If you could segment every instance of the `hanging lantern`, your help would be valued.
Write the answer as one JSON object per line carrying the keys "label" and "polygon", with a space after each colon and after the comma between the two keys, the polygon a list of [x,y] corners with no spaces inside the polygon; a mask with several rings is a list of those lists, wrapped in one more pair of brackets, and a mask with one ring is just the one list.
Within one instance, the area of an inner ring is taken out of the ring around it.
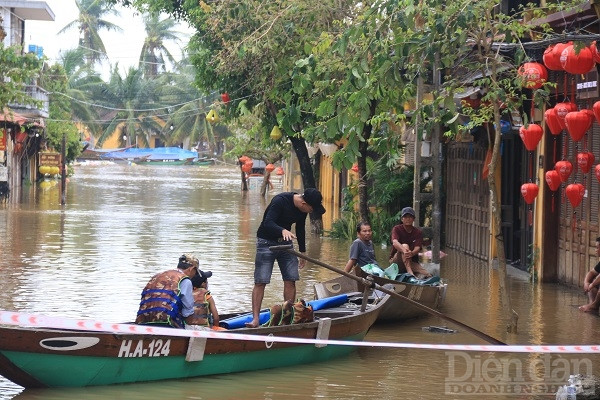
{"label": "hanging lantern", "polygon": [[600,54],[598,51],[597,44],[596,46],[596,41],[593,41],[589,47],[593,58],[596,63],[600,63]]}
{"label": "hanging lantern", "polygon": [[600,101],[596,101],[593,105],[592,109],[597,122],[600,123]]}
{"label": "hanging lantern", "polygon": [[244,165],[249,165],[251,169],[253,166],[253,161],[252,159],[248,159],[248,160],[244,162]]}
{"label": "hanging lantern", "polygon": [[574,183],[568,185],[565,190],[566,191],[566,195],[574,209],[576,207],[581,203],[585,193],[585,189],[583,185],[579,183]]}
{"label": "hanging lantern", "polygon": [[589,152],[582,152],[577,154],[577,163],[579,167],[583,172],[584,173],[588,173],[590,170],[595,160],[593,153]]}
{"label": "hanging lantern", "polygon": [[265,170],[269,173],[273,172],[275,168],[276,167],[272,164],[270,163],[266,165]]}
{"label": "hanging lantern", "polygon": [[575,103],[569,102],[565,102],[563,103],[557,103],[554,108],[556,110],[556,114],[558,118],[559,123],[562,129],[566,129],[566,125],[565,118],[568,113],[571,112],[577,111],[577,106]]}
{"label": "hanging lantern", "polygon": [[533,62],[525,63],[518,69],[518,74],[523,80],[523,87],[530,89],[537,89],[541,87],[547,81],[548,75],[547,70],[542,64]]}
{"label": "hanging lantern", "polygon": [[230,97],[227,92],[225,92],[221,94],[221,100],[224,102],[222,103],[228,104],[229,100],[230,102]]}
{"label": "hanging lantern", "polygon": [[251,160],[248,156],[244,155],[239,158],[239,161],[241,165],[245,163],[250,160]]}
{"label": "hanging lantern", "polygon": [[215,110],[210,110],[208,114],[206,115],[206,119],[211,123],[215,123],[219,122],[219,117]]}
{"label": "hanging lantern", "polygon": [[567,130],[572,139],[577,142],[577,141],[581,140],[589,128],[591,127],[593,120],[589,113],[582,111],[576,111],[567,113],[565,120]]}
{"label": "hanging lantern", "polygon": [[563,68],[560,62],[560,56],[565,47],[572,43],[559,43],[554,45],[550,45],[544,52],[543,59],[544,65],[550,70],[558,71],[562,71]]}
{"label": "hanging lantern", "polygon": [[358,173],[359,170],[357,162],[356,164],[355,162],[351,168],[351,170],[357,173]]}
{"label": "hanging lantern", "polygon": [[284,175],[284,171],[282,167],[280,166],[278,167],[277,167],[275,172],[277,176],[278,175]]}
{"label": "hanging lantern", "polygon": [[550,170],[546,172],[545,177],[546,182],[548,185],[551,191],[556,191],[560,187],[561,181],[560,177],[557,171],[555,170]]}
{"label": "hanging lantern", "polygon": [[270,138],[275,141],[276,141],[282,138],[282,134],[279,127],[276,124],[272,129],[271,133],[270,134]]}
{"label": "hanging lantern", "polygon": [[532,204],[537,196],[538,194],[539,189],[537,184],[533,183],[526,183],[521,186],[521,193],[527,204]]}
{"label": "hanging lantern", "polygon": [[558,173],[560,177],[561,182],[566,182],[571,174],[573,168],[572,163],[566,160],[561,160],[563,161],[558,161],[555,165],[555,169]]}
{"label": "hanging lantern", "polygon": [[595,169],[595,173],[596,179],[597,179],[599,183],[600,181],[600,164],[596,165]]}
{"label": "hanging lantern", "polygon": [[551,134],[555,136],[560,134],[562,130],[562,128],[558,120],[558,118],[557,113],[555,108],[550,108],[545,111],[544,116],[545,122],[549,129]]}
{"label": "hanging lantern", "polygon": [[593,68],[595,64],[592,53],[588,47],[582,48],[577,55],[573,45],[567,45],[562,52],[560,58],[561,65],[564,70],[572,74],[584,74],[588,72]]}
{"label": "hanging lantern", "polygon": [[242,171],[246,173],[250,173],[252,169],[253,164],[251,163],[245,162],[241,167]]}
{"label": "hanging lantern", "polygon": [[529,124],[528,127],[523,126],[519,129],[519,133],[522,140],[527,150],[532,151],[536,149],[538,144],[542,137],[543,133],[541,126],[534,124]]}

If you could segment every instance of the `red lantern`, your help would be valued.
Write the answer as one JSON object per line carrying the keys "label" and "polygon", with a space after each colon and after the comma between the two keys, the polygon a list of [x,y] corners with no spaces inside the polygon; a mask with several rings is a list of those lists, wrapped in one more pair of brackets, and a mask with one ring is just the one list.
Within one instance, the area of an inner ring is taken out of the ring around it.
{"label": "red lantern", "polygon": [[537,196],[538,194],[539,189],[537,184],[533,183],[526,183],[521,186],[521,193],[527,204],[532,204]]}
{"label": "red lantern", "polygon": [[596,41],[593,41],[590,46],[590,50],[593,58],[596,63],[600,63],[600,54],[598,51],[597,44],[596,46]]}
{"label": "red lantern", "polygon": [[556,114],[558,118],[559,123],[562,129],[566,129],[566,124],[565,119],[566,115],[570,112],[577,111],[577,106],[575,103],[569,102],[565,102],[567,103],[557,103],[554,108],[556,110]]}
{"label": "red lantern", "polygon": [[561,182],[566,182],[571,174],[573,168],[572,163],[566,160],[561,160],[563,161],[558,161],[555,165],[555,170],[558,172]]}
{"label": "red lantern", "polygon": [[556,109],[552,108],[550,108],[545,111],[544,117],[546,124],[550,130],[551,134],[555,136],[560,134],[562,130],[562,128],[558,120]]}
{"label": "red lantern", "polygon": [[252,169],[253,164],[247,162],[243,164],[241,168],[243,172],[248,173],[250,173]]}
{"label": "red lantern", "polygon": [[530,89],[538,89],[547,81],[548,75],[546,68],[540,63],[531,62],[529,63],[525,63],[520,67],[517,74],[523,78],[523,87]]}
{"label": "red lantern", "polygon": [[600,123],[600,101],[596,101],[598,102],[595,102],[592,108],[593,110],[593,112],[597,122]]}
{"label": "red lantern", "polygon": [[577,154],[577,163],[580,168],[583,172],[584,173],[588,173],[590,170],[595,160],[593,153],[589,152],[583,152]]}
{"label": "red lantern", "polygon": [[241,164],[243,164],[250,160],[251,160],[248,156],[244,155],[239,158],[240,165]]}
{"label": "red lantern", "polygon": [[268,173],[272,173],[270,172],[274,171],[275,167],[272,163],[266,165],[265,169]]}
{"label": "red lantern", "polygon": [[566,46],[561,54],[560,59],[561,65],[564,70],[572,74],[584,74],[588,72],[593,68],[595,63],[593,58],[592,53],[588,47],[582,48],[577,55],[573,45]]}
{"label": "red lantern", "polygon": [[550,170],[546,172],[545,177],[546,182],[548,185],[551,191],[556,191],[560,187],[561,181],[560,177],[557,171],[555,170]]}
{"label": "red lantern", "polygon": [[227,104],[230,100],[230,97],[227,92],[221,94],[221,98],[223,102],[223,103]]}
{"label": "red lantern", "polygon": [[576,111],[567,113],[565,120],[567,130],[572,139],[577,142],[577,141],[581,140],[589,128],[591,127],[593,120],[589,113],[582,111]]}
{"label": "red lantern", "polygon": [[596,178],[600,183],[600,164],[599,164],[597,166],[596,164],[595,170],[595,174]]}
{"label": "red lantern", "polygon": [[527,128],[523,126],[519,129],[520,136],[527,150],[532,151],[536,149],[538,144],[542,137],[543,133],[541,126],[534,124],[529,124]]}
{"label": "red lantern", "polygon": [[276,171],[276,175],[284,175],[284,171],[282,167],[280,166],[278,167],[277,167]]}
{"label": "red lantern", "polygon": [[351,170],[355,172],[358,172],[359,168],[358,169],[358,164],[356,163],[352,166]]}
{"label": "red lantern", "polygon": [[581,202],[583,198],[585,193],[585,189],[583,185],[579,183],[575,183],[567,186],[565,190],[568,198],[573,208],[577,207]]}
{"label": "red lantern", "polygon": [[560,56],[565,47],[566,47],[573,42],[567,43],[559,43],[554,45],[550,45],[545,51],[543,57],[543,61],[546,67],[551,70],[558,71],[562,71],[563,69],[560,60]]}

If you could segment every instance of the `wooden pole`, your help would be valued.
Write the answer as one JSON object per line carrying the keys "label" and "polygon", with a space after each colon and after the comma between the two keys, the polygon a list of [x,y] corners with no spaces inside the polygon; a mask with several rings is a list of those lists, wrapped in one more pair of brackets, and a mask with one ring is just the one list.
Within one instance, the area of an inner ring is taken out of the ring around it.
{"label": "wooden pole", "polygon": [[66,134],[63,133],[62,137],[61,154],[61,171],[62,169],[61,178],[61,205],[66,205],[66,173],[67,175],[66,166]]}
{"label": "wooden pole", "polygon": [[282,245],[280,246],[273,246],[269,247],[271,251],[279,251],[283,250],[318,265],[354,280],[365,286],[373,288],[382,292],[401,299],[420,309],[425,311],[431,315],[437,316],[466,330],[491,344],[498,345],[506,345],[506,343],[500,341],[480,331],[450,317],[445,315],[418,302],[401,295],[374,282],[364,278],[359,277],[317,260],[295,251],[291,245]]}

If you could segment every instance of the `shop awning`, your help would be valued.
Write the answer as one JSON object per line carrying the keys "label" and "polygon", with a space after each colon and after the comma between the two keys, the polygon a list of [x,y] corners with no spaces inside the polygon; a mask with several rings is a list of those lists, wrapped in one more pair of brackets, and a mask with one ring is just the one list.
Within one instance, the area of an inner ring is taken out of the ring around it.
{"label": "shop awning", "polygon": [[15,124],[22,125],[26,123],[27,122],[27,118],[20,114],[10,110],[6,109],[4,109],[4,110],[0,115],[0,122],[7,122]]}

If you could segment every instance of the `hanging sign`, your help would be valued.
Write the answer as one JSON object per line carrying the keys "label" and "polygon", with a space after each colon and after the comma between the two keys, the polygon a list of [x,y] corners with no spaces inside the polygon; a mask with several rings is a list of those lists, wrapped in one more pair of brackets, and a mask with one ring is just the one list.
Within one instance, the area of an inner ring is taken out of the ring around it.
{"label": "hanging sign", "polygon": [[61,162],[61,156],[59,153],[51,152],[46,152],[42,153],[39,153],[39,165],[59,167]]}

